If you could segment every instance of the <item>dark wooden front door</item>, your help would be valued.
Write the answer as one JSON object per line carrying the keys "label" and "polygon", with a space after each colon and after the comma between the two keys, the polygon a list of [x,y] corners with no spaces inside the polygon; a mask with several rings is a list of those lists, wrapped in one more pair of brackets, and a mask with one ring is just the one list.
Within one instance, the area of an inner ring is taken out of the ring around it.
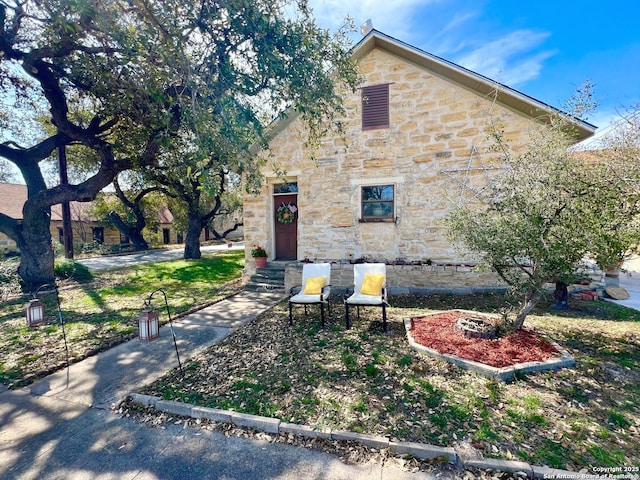
{"label": "dark wooden front door", "polygon": [[295,260],[297,257],[297,221],[299,212],[295,212],[293,223],[286,224],[278,221],[278,210],[283,205],[291,205],[297,207],[297,194],[281,194],[279,195],[274,195],[274,205],[275,237],[276,248],[275,257],[276,260]]}

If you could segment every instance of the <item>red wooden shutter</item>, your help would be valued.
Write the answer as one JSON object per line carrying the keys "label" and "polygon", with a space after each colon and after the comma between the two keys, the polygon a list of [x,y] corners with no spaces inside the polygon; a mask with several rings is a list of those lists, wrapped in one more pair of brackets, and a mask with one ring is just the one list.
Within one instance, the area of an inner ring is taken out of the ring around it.
{"label": "red wooden shutter", "polygon": [[379,84],[381,85],[368,86],[362,88],[362,129],[366,130],[382,128],[389,128],[389,84]]}

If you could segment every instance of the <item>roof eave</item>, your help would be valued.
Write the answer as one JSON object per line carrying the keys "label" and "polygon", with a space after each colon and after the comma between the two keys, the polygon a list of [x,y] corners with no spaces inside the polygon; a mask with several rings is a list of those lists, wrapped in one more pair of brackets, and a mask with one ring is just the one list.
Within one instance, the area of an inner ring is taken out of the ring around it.
{"label": "roof eave", "polygon": [[593,135],[597,127],[589,123],[574,117],[558,109],[525,94],[470,70],[424,51],[372,29],[353,49],[352,55],[355,60],[359,60],[375,48],[380,48],[420,66],[424,67],[438,75],[485,96],[496,95],[496,99],[499,103],[533,118],[548,122],[550,115],[564,115],[575,127],[577,136],[576,143],[586,139]]}

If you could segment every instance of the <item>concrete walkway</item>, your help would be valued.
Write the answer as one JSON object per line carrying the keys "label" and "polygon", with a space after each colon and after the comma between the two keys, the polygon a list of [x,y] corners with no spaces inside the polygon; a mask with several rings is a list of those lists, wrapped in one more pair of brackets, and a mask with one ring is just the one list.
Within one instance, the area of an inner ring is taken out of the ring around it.
{"label": "concrete walkway", "polygon": [[[372,463],[365,465],[345,465],[333,456],[318,451],[286,445],[224,436],[220,433],[173,425],[160,428],[152,428],[111,412],[108,408],[127,394],[156,379],[178,365],[170,331],[167,325],[161,328],[161,338],[148,344],[133,340],[71,366],[22,389],[0,392],[0,479],[133,479],[137,480],[168,479],[192,480],[213,479],[237,480],[278,479],[412,480],[434,478],[424,473],[411,474],[395,468]],[[249,321],[281,300],[282,296],[274,293],[243,292],[226,300],[175,321],[174,328],[182,361],[224,338],[240,325]]]}

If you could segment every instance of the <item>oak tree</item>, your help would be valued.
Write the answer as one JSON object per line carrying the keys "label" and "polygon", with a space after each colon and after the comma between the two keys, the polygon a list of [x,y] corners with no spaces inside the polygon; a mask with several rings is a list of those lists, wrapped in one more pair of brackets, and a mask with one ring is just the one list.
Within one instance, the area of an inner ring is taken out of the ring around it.
{"label": "oak tree", "polygon": [[[316,27],[305,1],[232,0],[222,3],[210,0],[195,3],[167,0],[157,2],[68,0],[1,0],[0,5],[0,77],[4,95],[21,117],[0,147],[0,156],[17,166],[29,191],[21,220],[0,213],[0,229],[16,241],[22,254],[19,272],[26,289],[53,281],[53,255],[49,230],[51,205],[68,201],[90,201],[121,172],[132,168],[146,173],[158,168],[181,178],[204,177],[227,171],[246,176],[248,189],[260,183],[257,165],[267,160],[251,155],[250,145],[268,146],[266,119],[287,107],[298,111],[307,125],[311,144],[333,126],[343,103],[338,89],[343,85],[354,88],[358,77],[342,37]],[[95,162],[86,177],[74,183],[47,187],[40,164],[62,148],[90,149]],[[56,131],[48,136],[33,126],[45,110]]]}

